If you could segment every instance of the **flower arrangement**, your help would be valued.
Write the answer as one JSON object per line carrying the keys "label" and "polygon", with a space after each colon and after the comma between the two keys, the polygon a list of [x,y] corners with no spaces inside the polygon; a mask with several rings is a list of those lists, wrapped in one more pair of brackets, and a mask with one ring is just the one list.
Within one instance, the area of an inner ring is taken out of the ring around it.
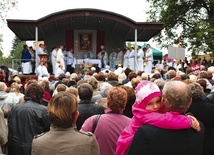
{"label": "flower arrangement", "polygon": [[84,64],[80,64],[80,67],[81,71],[86,72],[90,71],[92,66],[92,64],[88,63],[82,63]]}

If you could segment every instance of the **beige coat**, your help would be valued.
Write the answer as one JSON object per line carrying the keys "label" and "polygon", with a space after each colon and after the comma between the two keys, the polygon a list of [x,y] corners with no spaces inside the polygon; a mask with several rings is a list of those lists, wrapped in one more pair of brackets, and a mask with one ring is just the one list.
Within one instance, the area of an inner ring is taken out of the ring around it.
{"label": "beige coat", "polygon": [[37,136],[33,141],[32,146],[32,155],[58,155],[60,154],[65,155],[69,155],[73,154],[78,155],[99,155],[99,148],[96,139],[92,133],[85,133],[77,131],[73,128],[60,128],[53,126],[52,125],[50,131],[42,135]]}
{"label": "beige coat", "polygon": [[8,129],[6,123],[4,119],[4,114],[2,110],[0,108],[0,153],[2,153],[1,146],[2,146],[9,140],[7,139],[8,133]]}

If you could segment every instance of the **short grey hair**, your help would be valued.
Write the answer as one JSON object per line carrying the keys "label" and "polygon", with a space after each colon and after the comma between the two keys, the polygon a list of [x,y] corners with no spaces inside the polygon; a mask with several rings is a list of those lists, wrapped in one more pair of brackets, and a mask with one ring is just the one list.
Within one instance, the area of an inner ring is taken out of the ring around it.
{"label": "short grey hair", "polygon": [[165,107],[170,111],[173,111],[181,113],[187,112],[186,111],[189,107],[191,102],[192,96],[192,94],[190,88],[184,82],[178,81],[168,81],[164,86],[162,93],[163,95]]}
{"label": "short grey hair", "polygon": [[192,83],[188,84],[189,89],[190,88],[192,95],[193,100],[195,100],[202,99],[204,94],[204,91],[202,86],[198,83]]}

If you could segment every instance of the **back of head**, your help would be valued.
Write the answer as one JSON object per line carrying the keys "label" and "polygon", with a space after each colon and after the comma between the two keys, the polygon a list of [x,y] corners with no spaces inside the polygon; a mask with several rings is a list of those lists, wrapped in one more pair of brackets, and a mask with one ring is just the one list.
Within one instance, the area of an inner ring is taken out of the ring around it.
{"label": "back of head", "polygon": [[57,92],[62,92],[66,91],[67,88],[66,85],[62,84],[59,84],[56,89],[57,89]]}
{"label": "back of head", "polygon": [[125,72],[126,77],[128,77],[128,76],[131,71],[131,69],[130,68],[126,68],[124,72]]}
{"label": "back of head", "polygon": [[118,80],[118,76],[113,72],[110,72],[107,76],[108,81],[117,81]]}
{"label": "back of head", "polygon": [[188,87],[190,88],[192,94],[192,98],[193,100],[197,100],[202,99],[204,94],[204,90],[202,86],[198,83],[190,83],[189,85],[188,83]]}
{"label": "back of head", "polygon": [[198,81],[197,80],[197,76],[192,74],[193,75],[189,75],[189,79],[193,81],[194,82]]}
{"label": "back of head", "polygon": [[78,92],[77,88],[73,87],[69,87],[71,88],[66,89],[66,93],[67,92],[76,96],[77,98],[78,96]]}
{"label": "back of head", "polygon": [[129,73],[128,76],[129,81],[133,80],[132,79],[137,77],[137,74],[133,71]]}
{"label": "back of head", "polygon": [[167,79],[171,79],[175,77],[176,77],[176,71],[174,70],[170,70],[166,73]]}
{"label": "back of head", "polygon": [[75,124],[78,114],[77,116],[78,110],[77,112],[78,106],[78,105],[76,97],[74,95],[70,94],[67,92],[61,92],[56,95],[52,97],[48,105],[48,113],[52,123],[56,126],[59,127],[66,128],[71,127]]}
{"label": "back of head", "polygon": [[0,83],[0,91],[5,91],[7,87],[6,87],[5,83],[1,82]]}
{"label": "back of head", "polygon": [[122,88],[126,91],[128,96],[127,97],[127,104],[125,109],[127,110],[131,110],[132,109],[132,105],[133,105],[136,99],[135,93],[134,89],[128,86],[121,86],[121,88]]}
{"label": "back of head", "polygon": [[199,78],[207,78],[207,74],[206,71],[201,71],[199,74]]}
{"label": "back of head", "polygon": [[133,78],[131,81],[132,88],[135,89],[140,82],[141,81],[137,78]]}
{"label": "back of head", "polygon": [[33,84],[28,85],[25,92],[24,100],[26,101],[30,100],[35,102],[40,103],[43,98],[44,94],[44,89],[36,83],[31,83]]}
{"label": "back of head", "polygon": [[127,92],[123,89],[119,87],[114,87],[112,88],[111,88],[108,94],[107,99],[107,104],[108,108],[109,108],[114,112],[118,113],[122,113],[126,106],[127,102]]}
{"label": "back of head", "polygon": [[142,73],[141,76],[142,80],[148,80],[149,77],[147,73]]}
{"label": "back of head", "polygon": [[168,81],[164,86],[162,93],[163,93],[164,103],[164,107],[163,111],[165,112],[168,111],[172,111],[181,113],[185,113],[186,111],[189,107],[191,103],[192,94],[191,91],[188,86],[184,82],[178,81]]}
{"label": "back of head", "polygon": [[78,86],[78,90],[79,98],[82,100],[91,100],[93,93],[93,89],[91,85],[87,83],[83,83]]}
{"label": "back of head", "polygon": [[98,82],[96,78],[92,77],[91,77],[88,82],[93,88],[93,89],[97,89],[98,87]]}

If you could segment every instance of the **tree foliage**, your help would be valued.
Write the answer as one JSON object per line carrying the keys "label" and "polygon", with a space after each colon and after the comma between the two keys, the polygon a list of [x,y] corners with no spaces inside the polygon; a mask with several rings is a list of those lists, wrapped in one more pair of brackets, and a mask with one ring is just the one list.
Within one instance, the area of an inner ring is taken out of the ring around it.
{"label": "tree foliage", "polygon": [[18,1],[16,0],[1,0],[0,3],[0,23],[5,22],[6,18],[7,15],[9,11],[17,6]]}
{"label": "tree foliage", "polygon": [[27,43],[24,41],[19,40],[21,39],[17,39],[19,38],[15,36],[12,42],[12,49],[10,53],[10,56],[14,59],[21,59],[21,54],[23,49],[23,45]]}
{"label": "tree foliage", "polygon": [[214,53],[214,0],[146,0],[151,3],[150,10],[146,13],[149,14],[149,21],[158,22],[164,22],[164,30],[159,35],[154,38],[162,47],[166,47],[173,44],[180,44],[184,46],[190,46],[189,50],[196,53],[200,51],[210,52]]}

